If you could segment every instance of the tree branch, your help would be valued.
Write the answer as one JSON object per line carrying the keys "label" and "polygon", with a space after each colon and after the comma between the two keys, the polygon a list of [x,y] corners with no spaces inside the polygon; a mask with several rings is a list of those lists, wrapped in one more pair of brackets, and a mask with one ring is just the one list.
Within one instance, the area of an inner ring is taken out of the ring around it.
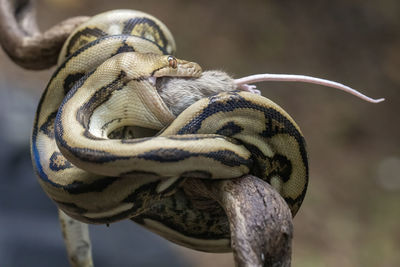
{"label": "tree branch", "polygon": [[93,267],[92,253],[91,248],[91,241],[90,241],[88,225],[84,223],[78,221],[70,217],[66,214],[63,211],[59,210],[59,219],[62,232],[67,251],[67,253],[71,266],[72,267]]}
{"label": "tree branch", "polygon": [[70,18],[54,26],[42,34],[38,29],[36,18],[36,14],[33,0],[0,0],[0,44],[11,59],[17,64],[26,69],[39,70],[48,68],[56,64],[58,56],[63,44],[72,31],[79,25],[87,20],[90,17],[78,17]]}
{"label": "tree branch", "polygon": [[241,178],[216,181],[194,179],[190,179],[186,182],[185,187],[189,187],[192,194],[197,194],[210,197],[219,202],[225,211],[230,224],[231,238],[231,244],[234,255],[236,266],[242,267],[271,266],[290,266],[291,258],[291,244],[293,228],[292,223],[292,216],[289,208],[284,200],[269,184],[254,176],[249,175]]}

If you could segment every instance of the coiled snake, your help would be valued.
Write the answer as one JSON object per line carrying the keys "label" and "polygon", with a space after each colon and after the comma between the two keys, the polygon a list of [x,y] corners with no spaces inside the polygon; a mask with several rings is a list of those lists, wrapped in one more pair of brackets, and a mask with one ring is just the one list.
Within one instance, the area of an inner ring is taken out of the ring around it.
{"label": "coiled snake", "polygon": [[207,74],[195,63],[174,58],[175,44],[170,31],[155,17],[136,11],[118,10],[95,16],[73,32],[66,42],[60,54],[58,67],[50,81],[39,103],[33,129],[31,148],[33,163],[41,185],[50,198],[55,201],[58,207],[71,217],[86,223],[110,223],[128,217],[173,241],[197,249],[209,251],[229,251],[229,229],[225,229],[223,220],[193,206],[179,187],[187,177],[205,179],[235,178],[251,173],[270,183],[284,198],[295,216],[304,198],[308,179],[307,153],[302,133],[292,118],[279,106],[266,98],[250,92],[253,88],[244,83],[267,78],[262,76],[236,81],[236,85],[218,94],[210,95],[194,103],[176,117],[160,96],[155,84],[162,77],[181,77],[193,81]]}

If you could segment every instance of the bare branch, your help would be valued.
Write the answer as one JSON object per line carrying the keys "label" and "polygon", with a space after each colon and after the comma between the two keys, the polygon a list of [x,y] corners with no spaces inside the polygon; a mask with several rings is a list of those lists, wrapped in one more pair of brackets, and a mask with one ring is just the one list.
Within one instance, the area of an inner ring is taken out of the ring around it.
{"label": "bare branch", "polygon": [[54,26],[43,33],[39,32],[36,20],[36,14],[33,0],[0,0],[0,44],[11,59],[17,64],[24,68],[29,69],[37,70],[49,68],[57,63],[57,58],[63,44],[69,35],[77,26],[86,21],[90,17],[78,17],[70,18]]}
{"label": "bare branch", "polygon": [[292,216],[289,208],[281,196],[269,184],[254,176],[249,175],[236,179],[230,179],[218,181],[212,181],[196,179],[189,179],[184,186],[197,190],[197,194],[204,196],[208,196],[218,201],[225,211],[230,224],[231,236],[231,243],[236,265],[240,267],[283,266],[290,266],[291,258],[291,244],[293,228],[292,223]]}
{"label": "bare branch", "polygon": [[66,247],[69,260],[72,267],[93,267],[93,264],[91,248],[91,241],[90,241],[88,225],[84,223],[78,221],[70,217],[66,214],[63,211],[59,210],[59,219],[64,240]]}

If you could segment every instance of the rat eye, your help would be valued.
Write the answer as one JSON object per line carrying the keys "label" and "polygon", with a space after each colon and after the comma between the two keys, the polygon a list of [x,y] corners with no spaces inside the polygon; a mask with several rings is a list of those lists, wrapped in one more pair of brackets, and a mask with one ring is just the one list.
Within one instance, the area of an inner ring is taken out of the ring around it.
{"label": "rat eye", "polygon": [[169,56],[167,60],[168,60],[169,64],[169,67],[171,67],[175,69],[176,67],[177,69],[177,59],[175,57],[171,56]]}

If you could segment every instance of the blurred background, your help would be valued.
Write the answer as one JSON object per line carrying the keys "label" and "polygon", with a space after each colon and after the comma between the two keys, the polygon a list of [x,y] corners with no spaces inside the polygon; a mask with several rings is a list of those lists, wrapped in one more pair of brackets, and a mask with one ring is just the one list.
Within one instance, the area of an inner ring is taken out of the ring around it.
{"label": "blurred background", "polygon": [[[312,85],[270,82],[257,85],[264,95],[282,106],[299,124],[307,140],[310,162],[310,181],[307,195],[300,211],[294,220],[293,266],[343,266],[400,266],[400,15],[400,2],[396,0],[276,1],[257,0],[249,1],[193,1],[183,0],[161,1],[138,0],[122,1],[43,0],[38,3],[38,19],[43,30],[68,17],[79,15],[93,15],[106,10],[124,8],[143,10],[159,18],[170,28],[176,39],[179,57],[198,62],[205,69],[221,69],[237,77],[258,73],[285,73],[310,75],[342,82],[359,90],[372,97],[385,97],[386,101],[380,104],[371,104],[337,90]],[[31,167],[29,151],[29,138],[35,110],[41,94],[53,70],[34,72],[20,69],[0,50],[0,266],[10,267],[29,266],[68,266],[65,250],[58,224],[56,208],[39,187]],[[91,226],[95,266],[233,266],[232,255],[202,253],[176,246],[130,222],[121,222],[110,226]]]}

